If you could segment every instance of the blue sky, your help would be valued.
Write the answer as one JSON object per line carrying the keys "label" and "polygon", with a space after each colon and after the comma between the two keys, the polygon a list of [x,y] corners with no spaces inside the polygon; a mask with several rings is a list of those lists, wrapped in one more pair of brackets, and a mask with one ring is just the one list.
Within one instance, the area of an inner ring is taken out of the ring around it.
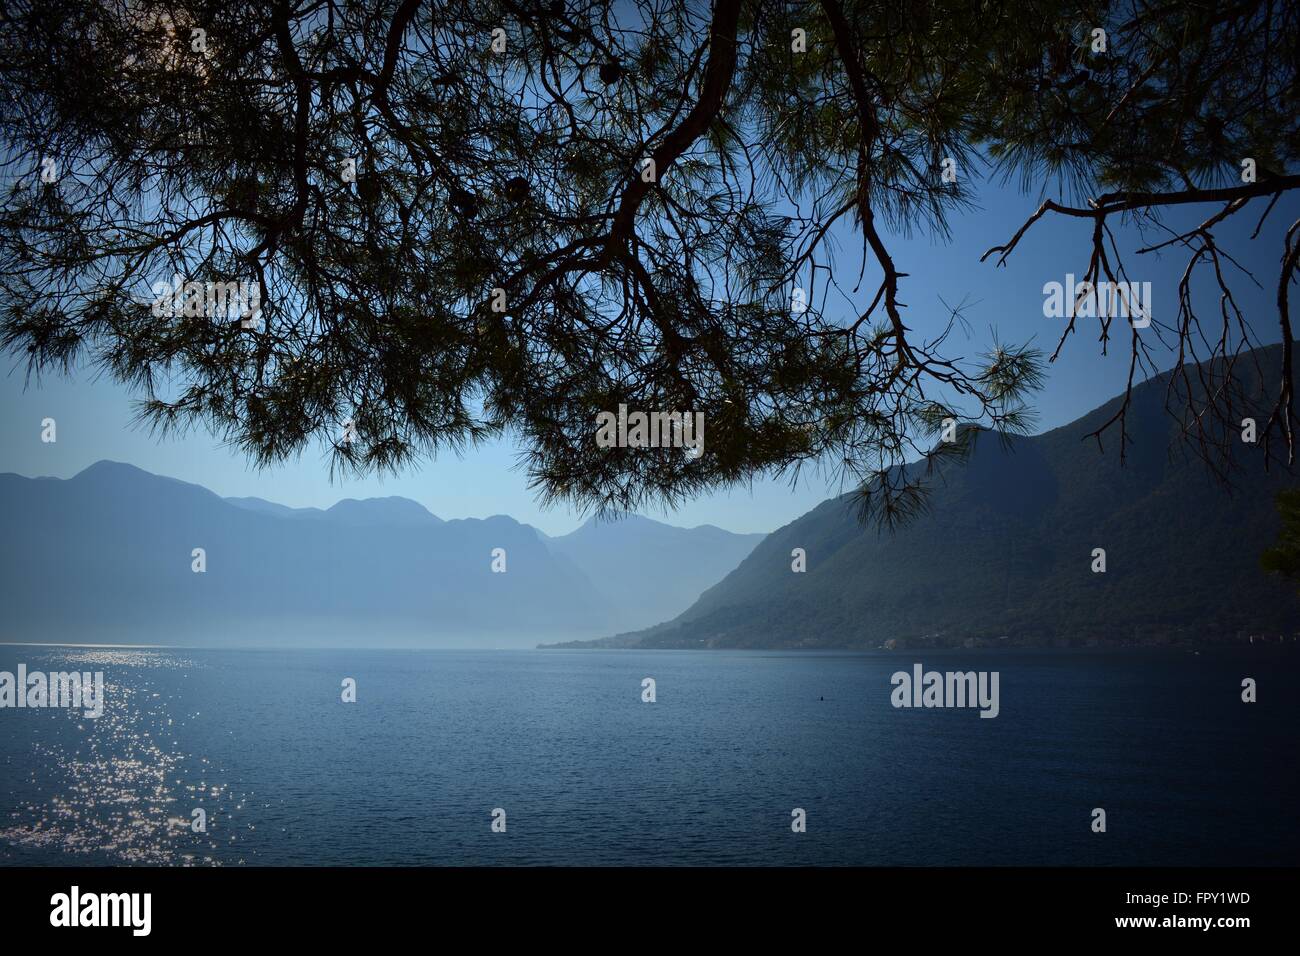
{"label": "blue sky", "polygon": [[[516,467],[516,449],[509,441],[493,442],[458,458],[451,454],[395,477],[330,481],[324,453],[310,453],[277,467],[259,470],[204,431],[162,441],[132,424],[132,396],[87,368],[68,378],[48,376],[26,387],[23,358],[5,354],[0,360],[0,472],[69,477],[101,458],[128,462],[150,471],[201,484],[224,496],[257,496],[295,506],[327,507],[340,498],[397,495],[413,498],[444,519],[508,514],[553,535],[571,531],[583,518],[561,506],[543,511],[527,487],[527,475]],[[992,328],[1005,343],[1031,340],[1050,354],[1066,320],[1043,317],[1043,283],[1081,275],[1087,267],[1091,226],[1086,220],[1047,216],[1030,231],[1004,269],[978,259],[988,247],[1005,242],[1036,207],[1042,197],[986,180],[973,189],[979,209],[953,217],[950,243],[923,233],[889,240],[897,267],[907,273],[900,294],[913,335],[935,334],[947,320],[947,304],[968,303],[969,338],[961,330],[947,343],[945,354],[974,356],[989,346]],[[669,514],[648,510],[649,515],[683,526],[711,523],[736,532],[769,531],[789,522],[841,489],[827,479],[806,472],[793,490],[786,479],[768,479],[695,499]],[[1267,201],[1259,200],[1215,230],[1220,244],[1256,275],[1262,289],[1239,273],[1232,277],[1235,294],[1262,342],[1279,340],[1274,300],[1284,229],[1300,215],[1300,200],[1290,196],[1276,206],[1256,241],[1249,238]],[[1046,388],[1037,396],[1038,432],[1065,424],[1120,392],[1127,368],[1126,342],[1119,342],[1109,357],[1101,357],[1095,327],[1085,322],[1048,373]],[[1132,280],[1151,282],[1155,319],[1168,323],[1174,319],[1178,280],[1189,258],[1186,249],[1173,246],[1156,255],[1133,256],[1134,249],[1166,237],[1152,229],[1144,236],[1132,224],[1116,233]],[[859,267],[857,236],[839,229],[840,268],[851,286]],[[1167,213],[1166,224],[1192,223],[1208,216],[1217,207],[1199,206]],[[1202,281],[1200,305],[1211,321],[1217,311],[1217,293]],[[48,416],[58,421],[57,443],[40,441],[40,422]],[[863,287],[874,287],[872,263]],[[1158,347],[1149,329],[1142,334]]]}

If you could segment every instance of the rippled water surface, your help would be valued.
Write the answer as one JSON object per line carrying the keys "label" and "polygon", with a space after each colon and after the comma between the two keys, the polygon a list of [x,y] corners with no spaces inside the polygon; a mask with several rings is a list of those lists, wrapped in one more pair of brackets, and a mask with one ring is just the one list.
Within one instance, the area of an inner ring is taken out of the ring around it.
{"label": "rippled water surface", "polygon": [[[103,717],[64,710],[0,709],[0,862],[11,864],[127,863],[193,865],[318,864],[1299,864],[1300,655],[1278,647],[1219,651],[866,654],[526,651],[270,651],[3,647],[0,669],[103,671],[107,687]],[[890,706],[890,675],[920,660],[928,669],[1000,671],[1000,716],[989,721],[972,710],[906,710]],[[1241,679],[1258,680],[1259,703],[1241,703]],[[339,700],[346,676],[357,681],[357,703]],[[790,831],[795,806],[807,812],[807,833]],[[644,677],[656,679],[657,702],[640,701]],[[1107,811],[1107,833],[1090,831],[1095,807]],[[491,832],[493,809],[506,810],[506,833]],[[189,826],[196,807],[207,814],[206,834]]]}

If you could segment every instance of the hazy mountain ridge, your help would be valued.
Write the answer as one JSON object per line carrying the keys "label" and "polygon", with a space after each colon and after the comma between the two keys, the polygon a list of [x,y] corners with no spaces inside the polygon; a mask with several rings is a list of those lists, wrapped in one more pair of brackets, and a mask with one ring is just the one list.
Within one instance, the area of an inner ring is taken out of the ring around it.
{"label": "hazy mountain ridge", "polygon": [[397,496],[361,499],[343,499],[327,509],[313,508],[294,508],[256,497],[230,497],[223,499],[234,505],[253,511],[287,517],[336,520],[354,524],[383,524],[417,526],[443,523],[442,519],[428,511],[424,506],[410,499]]}
{"label": "hazy mountain ridge", "polygon": [[742,561],[763,538],[762,534],[734,534],[708,524],[686,529],[669,526],[638,515],[627,515],[591,519],[570,534],[547,539],[546,543],[553,553],[566,557],[590,579],[600,580],[602,593],[613,599],[626,614],[642,618],[642,627],[659,621],[654,609],[666,603],[688,607],[708,585],[719,580]]}
{"label": "hazy mountain ridge", "polygon": [[[1121,468],[1113,434],[1105,455],[1084,438],[1118,409],[1119,397],[1064,427],[1002,446],[993,436],[982,434],[968,463],[948,466],[932,490],[930,512],[894,535],[860,524],[849,497],[832,499],[769,535],[744,562],[678,617],[655,627],[587,643],[583,646],[663,648],[858,648],[891,646],[1036,645],[1234,641],[1268,633],[1272,640],[1300,631],[1300,603],[1291,587],[1262,573],[1258,555],[1275,540],[1279,522],[1272,499],[1276,490],[1300,480],[1281,468],[1265,473],[1258,456],[1233,447],[1240,469],[1233,494],[1213,481],[1201,463],[1170,449],[1177,425],[1166,413],[1164,377],[1137,387],[1130,412],[1128,461]],[[1259,351],[1266,384],[1280,367],[1279,347]],[[807,551],[807,573],[790,570],[794,547]],[[1091,572],[1093,548],[1106,549],[1106,573]],[[1248,394],[1257,394],[1259,379],[1243,366]]]}
{"label": "hazy mountain ridge", "polygon": [[[67,480],[0,475],[0,518],[7,532],[0,546],[6,614],[1,640],[129,640],[156,643],[203,641],[274,642],[309,620],[323,639],[367,641],[391,631],[410,644],[425,637],[496,637],[533,643],[543,634],[558,638],[607,633],[611,627],[639,627],[680,610],[752,548],[751,536],[730,536],[708,548],[696,532],[639,519],[671,545],[659,561],[628,554],[631,571],[606,563],[603,576],[590,576],[583,568],[601,568],[582,545],[587,536],[552,539],[508,516],[444,521],[407,498],[347,499],[328,509],[295,509],[258,499],[226,500],[202,487],[118,463],[100,461]],[[649,605],[627,608],[620,603],[628,573],[651,577]],[[495,548],[505,549],[506,573],[492,572]],[[203,548],[206,571],[192,571],[193,549]],[[709,580],[692,577],[702,567],[718,572]]]}

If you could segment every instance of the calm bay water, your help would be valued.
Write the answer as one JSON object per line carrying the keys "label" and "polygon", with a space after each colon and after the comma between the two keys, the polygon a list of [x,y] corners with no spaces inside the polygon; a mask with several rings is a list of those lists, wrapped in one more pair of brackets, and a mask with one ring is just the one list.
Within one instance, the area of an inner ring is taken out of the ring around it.
{"label": "calm bay water", "polygon": [[[103,670],[109,687],[101,719],[55,710],[0,710],[0,864],[494,864],[1239,865],[1300,863],[1300,653],[1275,646],[1216,651],[877,653],[95,649],[0,646],[0,670]],[[889,675],[918,661],[928,669],[1000,671],[1000,716],[982,720],[974,709],[894,709]],[[1259,683],[1259,703],[1241,703],[1240,681],[1249,675]],[[188,829],[195,806],[208,812],[207,834]],[[1092,808],[1107,810],[1107,833],[1090,832]],[[344,677],[357,680],[357,703],[339,701]],[[807,810],[807,833],[790,831],[793,807]],[[641,703],[641,680],[657,682],[657,703]],[[507,833],[491,832],[491,813],[506,810]]]}

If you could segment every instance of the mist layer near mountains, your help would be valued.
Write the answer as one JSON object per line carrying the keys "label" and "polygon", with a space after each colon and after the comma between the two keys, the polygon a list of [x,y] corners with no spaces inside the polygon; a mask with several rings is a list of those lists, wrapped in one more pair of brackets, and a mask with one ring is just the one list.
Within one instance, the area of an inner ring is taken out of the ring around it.
{"label": "mist layer near mountains", "polygon": [[591,521],[570,535],[552,538],[507,516],[443,521],[415,502],[403,498],[347,499],[328,509],[292,508],[255,498],[223,499],[207,489],[112,462],[99,462],[68,480],[0,475],[0,517],[7,531],[0,548],[6,614],[0,640],[265,646],[533,646],[540,638],[564,639],[650,625],[678,613],[749,554],[762,535],[737,535],[709,526],[684,530],[634,515]]}

